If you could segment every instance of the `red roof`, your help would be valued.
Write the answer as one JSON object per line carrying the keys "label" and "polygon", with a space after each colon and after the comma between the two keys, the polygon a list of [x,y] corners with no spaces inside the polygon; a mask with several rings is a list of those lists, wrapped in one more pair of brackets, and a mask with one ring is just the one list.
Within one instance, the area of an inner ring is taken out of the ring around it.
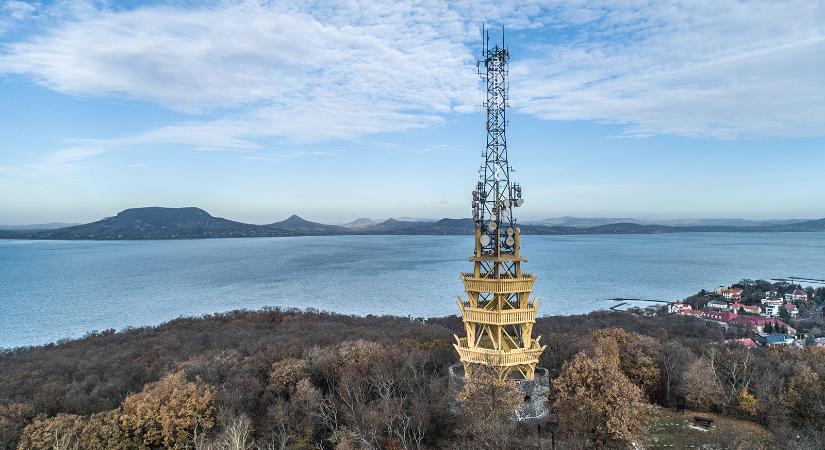
{"label": "red roof", "polygon": [[757,344],[753,339],[749,338],[739,338],[741,339],[736,339],[727,341],[725,342],[734,343],[749,348],[753,348],[757,347]]}
{"label": "red roof", "polygon": [[800,289],[796,289],[793,293],[794,296],[803,296],[807,297],[808,293],[805,291]]}
{"label": "red roof", "polygon": [[792,304],[784,304],[783,307],[785,310],[790,311],[788,312],[794,311],[797,309],[796,305]]}
{"label": "red roof", "polygon": [[734,320],[738,316],[734,312],[726,311],[716,312],[718,311],[705,311],[703,316],[708,319],[713,320],[727,322]]}
{"label": "red roof", "polygon": [[737,316],[734,320],[734,322],[742,324],[747,325],[758,327],[764,326],[768,323],[775,325],[788,326],[780,320],[777,319],[754,316],[744,315],[746,316]]}

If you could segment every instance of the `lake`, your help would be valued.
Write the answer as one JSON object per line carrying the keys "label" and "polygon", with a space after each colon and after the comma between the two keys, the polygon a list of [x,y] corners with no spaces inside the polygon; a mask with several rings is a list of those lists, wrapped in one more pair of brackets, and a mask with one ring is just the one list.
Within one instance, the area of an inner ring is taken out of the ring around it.
{"label": "lake", "polygon": [[[43,241],[0,240],[0,348],[40,344],[64,338],[79,337],[92,330],[157,324],[180,316],[193,316],[241,308],[256,309],[266,306],[313,308],[343,313],[427,317],[457,314],[455,297],[464,293],[457,273],[471,269],[472,238],[468,236],[331,236],[307,237],[157,241]],[[769,278],[791,276],[825,278],[825,233],[688,233],[657,235],[527,236],[523,237],[523,253],[528,259],[524,271],[538,273],[534,292],[542,301],[542,315],[583,313],[616,305],[607,298],[620,297],[672,300],[744,278]]]}

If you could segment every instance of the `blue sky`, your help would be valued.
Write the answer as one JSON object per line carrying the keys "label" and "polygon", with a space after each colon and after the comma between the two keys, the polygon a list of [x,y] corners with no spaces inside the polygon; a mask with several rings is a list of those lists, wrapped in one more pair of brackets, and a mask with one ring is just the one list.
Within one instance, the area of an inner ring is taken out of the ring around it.
{"label": "blue sky", "polygon": [[825,3],[816,1],[661,1],[399,2],[379,1],[53,2],[0,0],[0,223],[15,224],[55,221],[87,222],[136,206],[201,206],[216,215],[254,223],[270,223],[295,213],[317,221],[344,222],[359,217],[466,217],[484,139],[481,87],[475,68],[482,22],[505,27],[511,54],[510,160],[525,192],[524,220],[560,216],[664,218],[825,218]]}

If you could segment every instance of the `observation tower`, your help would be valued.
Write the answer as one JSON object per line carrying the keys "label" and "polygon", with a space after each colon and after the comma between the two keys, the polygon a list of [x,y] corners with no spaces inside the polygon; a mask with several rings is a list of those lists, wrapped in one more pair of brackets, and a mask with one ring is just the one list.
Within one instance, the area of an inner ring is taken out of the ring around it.
{"label": "observation tower", "polygon": [[478,61],[478,72],[486,86],[486,146],[482,155],[483,160],[479,173],[479,179],[472,193],[472,215],[475,226],[474,253],[470,260],[473,264],[473,272],[460,274],[468,297],[457,299],[465,330],[465,337],[455,336],[455,344],[461,363],[451,367],[451,383],[456,393],[479,366],[493,368],[501,379],[513,380],[525,396],[525,405],[519,413],[520,419],[541,417],[547,411],[544,401],[548,389],[547,370],[537,367],[538,360],[545,347],[540,344],[540,338],[532,335],[540,302],[531,297],[536,274],[523,272],[522,265],[526,260],[521,253],[521,237],[514,211],[523,204],[522,187],[511,180],[512,168],[509,164],[506,132],[508,99],[507,68],[509,53],[502,36],[501,45],[490,46],[489,33],[484,31],[482,59]]}

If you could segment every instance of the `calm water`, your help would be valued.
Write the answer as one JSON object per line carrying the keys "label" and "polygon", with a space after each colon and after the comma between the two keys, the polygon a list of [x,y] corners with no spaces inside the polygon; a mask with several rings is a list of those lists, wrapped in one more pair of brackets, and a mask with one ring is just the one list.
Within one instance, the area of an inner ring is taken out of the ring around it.
{"label": "calm water", "polygon": [[[0,240],[0,348],[44,343],[67,337],[79,337],[91,330],[155,324],[183,315],[197,315],[240,308],[256,309],[265,306],[315,308],[345,313],[433,316],[456,314],[455,296],[463,294],[458,272],[470,269],[471,236],[336,236],[320,237],[108,242]],[[535,292],[543,301],[543,314],[580,313],[615,305],[606,298],[627,297],[671,300],[743,278],[768,278],[793,275],[825,279],[825,233],[746,234],[728,233],[699,233],[691,234],[607,236],[525,236],[523,250],[529,261],[525,270],[539,274]]]}

